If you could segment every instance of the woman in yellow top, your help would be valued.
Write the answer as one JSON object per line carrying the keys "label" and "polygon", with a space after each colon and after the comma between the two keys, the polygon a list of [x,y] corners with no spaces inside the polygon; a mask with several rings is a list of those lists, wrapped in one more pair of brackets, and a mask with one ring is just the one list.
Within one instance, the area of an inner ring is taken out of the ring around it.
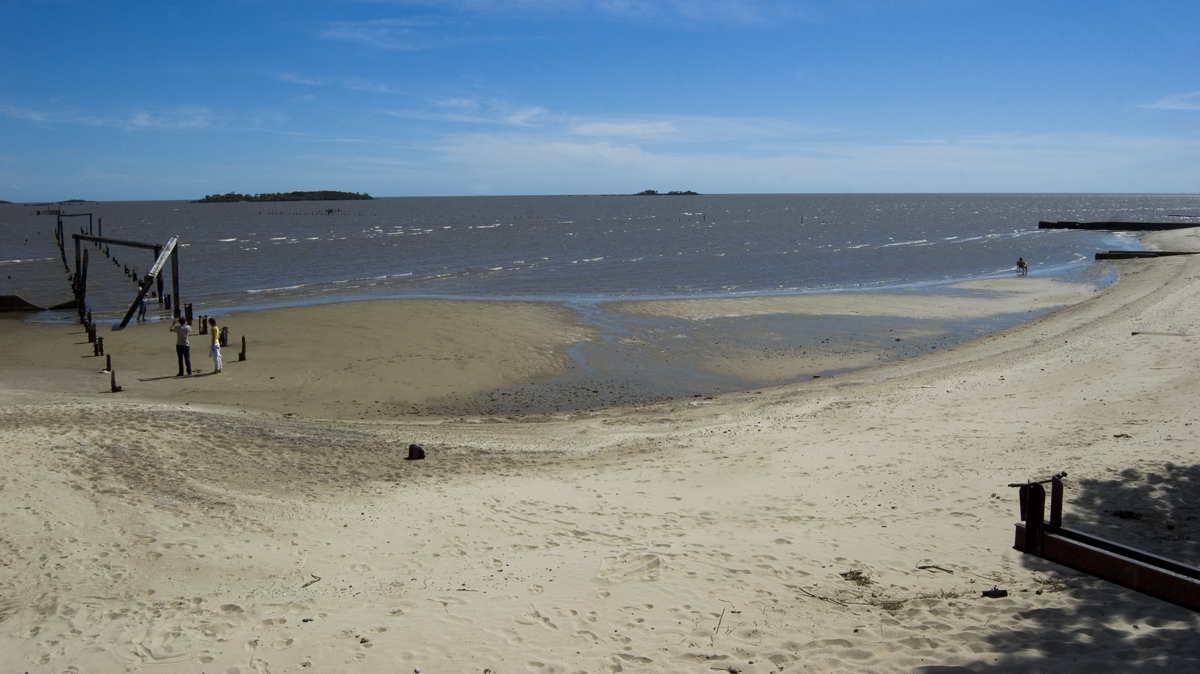
{"label": "woman in yellow top", "polygon": [[215,318],[208,318],[209,326],[209,331],[211,334],[211,344],[210,353],[214,362],[214,373],[220,373],[222,369],[222,360],[220,351],[219,332]]}

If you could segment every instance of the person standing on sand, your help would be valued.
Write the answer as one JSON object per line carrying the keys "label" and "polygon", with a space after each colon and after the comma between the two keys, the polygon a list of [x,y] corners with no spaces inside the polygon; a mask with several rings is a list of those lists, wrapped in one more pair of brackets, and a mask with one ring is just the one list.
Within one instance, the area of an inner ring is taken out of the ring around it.
{"label": "person standing on sand", "polygon": [[186,371],[187,375],[192,375],[192,370],[190,360],[190,346],[188,338],[191,329],[184,317],[180,317],[177,322],[172,324],[170,330],[176,333],[177,337],[177,341],[176,348],[179,368],[177,376],[184,376],[186,363]]}
{"label": "person standing on sand", "polygon": [[221,373],[222,369],[222,359],[220,349],[219,332],[215,318],[208,318],[209,330],[211,334],[211,341],[210,354],[214,362],[214,373]]}
{"label": "person standing on sand", "polygon": [[1028,266],[1026,262],[1021,256],[1016,263],[1018,268],[1020,276],[1024,276],[1028,274]]}

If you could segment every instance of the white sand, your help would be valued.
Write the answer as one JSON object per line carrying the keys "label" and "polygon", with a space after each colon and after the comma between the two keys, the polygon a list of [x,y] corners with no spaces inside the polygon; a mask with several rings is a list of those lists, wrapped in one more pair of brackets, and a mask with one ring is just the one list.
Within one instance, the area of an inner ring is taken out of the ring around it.
{"label": "white sand", "polygon": [[[1178,257],[1114,263],[1123,280],[1083,303],[965,345],[851,374],[755,393],[514,421],[488,418],[397,423],[322,421],[314,414],[284,419],[270,390],[228,396],[227,404],[124,402],[109,393],[54,390],[84,374],[79,364],[46,365],[60,380],[39,382],[5,355],[0,415],[0,647],[11,671],[327,672],[931,672],[970,671],[1111,672],[1200,669],[1197,615],[1011,551],[1017,495],[1006,483],[1068,470],[1069,521],[1195,564],[1199,495],[1200,258]],[[7,327],[0,328],[0,352],[13,353],[35,333],[54,354],[53,335]],[[1197,249],[1195,229],[1155,237],[1164,248]],[[427,447],[427,461],[402,461],[409,441]],[[203,385],[221,386],[243,374],[232,368]],[[995,585],[1010,591],[1006,599],[984,599],[979,592]],[[870,580],[860,585],[840,575],[853,570]],[[1111,511],[1137,511],[1142,519],[1113,518]]]}

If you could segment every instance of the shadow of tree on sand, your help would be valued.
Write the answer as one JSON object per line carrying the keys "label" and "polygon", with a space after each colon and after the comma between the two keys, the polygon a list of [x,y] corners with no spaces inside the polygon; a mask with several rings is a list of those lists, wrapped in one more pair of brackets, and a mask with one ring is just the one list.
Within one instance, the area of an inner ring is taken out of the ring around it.
{"label": "shadow of tree on sand", "polygon": [[[979,647],[980,659],[964,665],[923,667],[913,670],[925,674],[945,674],[971,672],[1088,672],[1200,672],[1200,615],[1029,555],[1021,555],[1022,565],[1047,577],[1043,606],[1031,609],[1014,602],[1011,614],[992,619]],[[1200,467],[1168,464],[1141,469],[1129,468],[1107,479],[1065,480],[1064,525],[1193,566],[1200,565]]]}

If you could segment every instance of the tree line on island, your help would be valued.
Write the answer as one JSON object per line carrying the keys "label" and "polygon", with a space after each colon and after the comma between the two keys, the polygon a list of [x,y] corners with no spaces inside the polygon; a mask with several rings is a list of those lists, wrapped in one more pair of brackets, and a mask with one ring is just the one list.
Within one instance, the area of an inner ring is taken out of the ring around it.
{"label": "tree line on island", "polygon": [[233,193],[208,195],[201,199],[194,201],[194,203],[266,202],[301,201],[367,200],[373,199],[370,194],[323,190],[321,191],[296,191],[284,193],[267,193],[252,195]]}
{"label": "tree line on island", "polygon": [[684,191],[670,191],[665,193],[661,193],[656,190],[645,190],[634,195],[636,196],[657,196],[666,195],[670,196],[683,195],[698,195],[699,193],[690,190]]}

